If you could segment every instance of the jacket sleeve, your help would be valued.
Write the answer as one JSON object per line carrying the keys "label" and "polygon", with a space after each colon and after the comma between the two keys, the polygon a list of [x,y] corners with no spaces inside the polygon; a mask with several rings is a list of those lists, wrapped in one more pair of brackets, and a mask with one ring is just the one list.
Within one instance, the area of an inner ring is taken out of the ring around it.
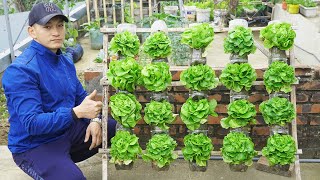
{"label": "jacket sleeve", "polygon": [[62,107],[53,112],[45,113],[42,108],[42,103],[39,86],[39,81],[37,75],[37,73],[28,68],[24,65],[18,64],[11,64],[7,69],[4,74],[3,79],[3,85],[7,99],[8,109],[16,113],[19,120],[26,130],[30,135],[34,135],[49,134],[64,130],[70,126],[73,120],[72,115],[71,108]]}

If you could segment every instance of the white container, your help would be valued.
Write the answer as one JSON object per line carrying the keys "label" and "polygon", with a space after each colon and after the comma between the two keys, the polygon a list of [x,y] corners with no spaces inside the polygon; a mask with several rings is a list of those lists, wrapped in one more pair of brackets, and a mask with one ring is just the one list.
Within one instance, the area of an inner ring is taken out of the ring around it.
{"label": "white container", "polygon": [[246,20],[242,19],[235,19],[230,21],[229,22],[229,31],[233,30],[236,26],[242,26],[246,28],[248,28],[248,22]]}
{"label": "white container", "polygon": [[165,6],[164,9],[165,14],[170,14],[176,16],[177,16],[178,8],[178,6]]}
{"label": "white container", "polygon": [[120,32],[128,31],[134,34],[136,34],[136,32],[137,26],[135,24],[123,23],[121,25],[120,23],[117,27],[117,33],[122,33]]}
{"label": "white container", "polygon": [[299,9],[300,7],[299,11],[300,9],[300,13],[306,17],[316,17],[317,15],[317,11],[318,7],[304,7],[304,6],[300,4]]}
{"label": "white container", "polygon": [[196,18],[198,23],[209,22],[210,20],[210,8],[206,9],[201,9],[197,8],[196,11]]}
{"label": "white container", "polygon": [[196,21],[196,8],[197,10],[196,6],[184,6],[186,17],[189,21],[194,22]]}
{"label": "white container", "polygon": [[278,20],[271,20],[273,21],[269,21],[268,24],[268,25],[278,23],[282,23],[282,21]]}
{"label": "white container", "polygon": [[158,20],[154,22],[151,26],[151,32],[155,33],[154,32],[162,31],[166,33],[167,35],[168,31],[168,28],[166,24],[163,20]]}

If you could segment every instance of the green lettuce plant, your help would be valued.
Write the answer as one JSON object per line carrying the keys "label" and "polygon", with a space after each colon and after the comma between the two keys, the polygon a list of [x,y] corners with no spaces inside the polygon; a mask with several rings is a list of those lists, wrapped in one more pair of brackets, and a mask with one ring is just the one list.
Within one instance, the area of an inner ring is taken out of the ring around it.
{"label": "green lettuce plant", "polygon": [[185,30],[182,34],[181,43],[189,45],[191,48],[198,49],[203,49],[205,48],[213,41],[214,37],[214,31],[212,26],[207,23],[202,23],[202,24],[194,26]]}
{"label": "green lettuce plant", "polygon": [[206,166],[207,162],[210,158],[213,147],[211,139],[202,133],[198,133],[200,134],[190,134],[184,137],[184,143],[185,147],[182,150],[183,155],[185,160],[189,161],[190,162],[195,162],[199,166]]}
{"label": "green lettuce plant", "polygon": [[171,41],[169,37],[163,32],[158,32],[151,34],[146,40],[143,45],[143,51],[147,54],[153,59],[164,58],[168,57],[171,53],[172,52]]}
{"label": "green lettuce plant", "polygon": [[239,64],[235,63],[236,64],[228,64],[222,72],[220,76],[220,80],[224,86],[228,87],[227,88],[236,92],[239,92],[244,89],[248,92],[256,79],[257,76],[255,71],[249,63],[243,63]]}
{"label": "green lettuce plant", "polygon": [[150,64],[145,65],[141,71],[141,76],[139,80],[139,84],[143,85],[145,87],[150,91],[160,92],[166,89],[168,85],[170,85],[172,80],[172,76],[170,70],[169,71],[169,66],[167,63],[163,62],[154,62]]}
{"label": "green lettuce plant", "polygon": [[191,66],[187,69],[182,71],[180,75],[180,79],[182,84],[186,86],[189,89],[200,91],[206,90],[210,90],[218,86],[219,81],[216,77],[215,72],[210,66],[201,64]]}
{"label": "green lettuce plant", "polygon": [[274,61],[268,68],[265,72],[263,76],[264,82],[266,89],[269,94],[272,92],[277,92],[282,91],[286,93],[291,92],[292,89],[291,86],[297,79],[295,78],[294,69],[293,67],[288,65],[287,63],[280,61]]}
{"label": "green lettuce plant", "polygon": [[268,138],[267,142],[267,146],[262,149],[262,155],[266,157],[268,159],[269,163],[271,166],[279,164],[280,165],[285,165],[293,163],[295,161],[296,145],[294,139],[289,135],[284,135],[276,134]]}
{"label": "green lettuce plant", "polygon": [[188,129],[193,130],[195,130],[199,128],[201,124],[203,124],[207,122],[208,115],[210,115],[216,117],[218,116],[216,112],[214,112],[215,109],[217,105],[217,103],[215,99],[213,99],[209,101],[207,99],[195,100],[191,99],[193,98],[188,98],[186,102],[182,105],[181,109],[180,116],[182,120],[186,125]]}
{"label": "green lettuce plant", "polygon": [[231,132],[226,136],[224,137],[223,141],[223,145],[221,149],[222,155],[224,162],[232,164],[244,164],[250,167],[253,163],[252,159],[258,154],[254,149],[254,144],[251,139],[251,138],[240,132]]}
{"label": "green lettuce plant", "polygon": [[246,28],[242,26],[236,26],[234,29],[229,32],[228,31],[228,35],[224,40],[224,51],[225,53],[229,53],[236,54],[240,56],[246,56],[250,54],[250,53],[254,53],[256,49],[254,42],[253,35],[251,29]]}
{"label": "green lettuce plant", "polygon": [[114,53],[115,54],[117,53],[122,55],[126,57],[133,57],[137,55],[139,51],[140,43],[138,36],[128,31],[123,31],[125,32],[117,33],[116,33],[114,37],[111,39],[110,44],[110,51]]}
{"label": "green lettuce plant", "polygon": [[139,139],[136,135],[132,134],[132,135],[127,131],[117,131],[115,136],[111,139],[111,146],[110,153],[111,157],[110,162],[113,163],[121,165],[123,164],[128,165],[137,159],[138,155],[142,154],[142,150],[140,146],[139,145],[138,139]]}
{"label": "green lettuce plant", "polygon": [[282,22],[284,23],[276,23],[270,24],[264,28],[260,31],[260,37],[264,42],[264,46],[269,49],[273,47],[276,47],[282,50],[287,50],[291,48],[293,46],[296,35],[295,31],[294,31],[289,23],[288,23]]}
{"label": "green lettuce plant", "polygon": [[118,60],[112,61],[110,62],[109,69],[107,73],[107,77],[113,87],[117,89],[124,90],[131,92],[133,92],[140,76],[141,70],[142,69],[140,65],[133,58],[129,57],[128,57],[123,60]]}
{"label": "green lettuce plant", "polygon": [[173,115],[172,108],[171,104],[167,101],[163,100],[165,101],[160,102],[156,101],[151,101],[151,102],[146,104],[146,106],[144,110],[145,113],[144,120],[147,124],[151,125],[158,126],[160,129],[165,130],[169,129],[169,126],[166,125],[169,124],[174,121],[175,117]]}
{"label": "green lettuce plant", "polygon": [[137,101],[136,97],[132,94],[120,93],[118,93],[110,97],[110,102],[111,114],[114,119],[122,125],[127,128],[132,128],[136,125],[137,121],[141,119],[141,115],[140,112],[142,108],[141,104]]}
{"label": "green lettuce plant", "polygon": [[236,128],[243,127],[250,123],[253,124],[257,123],[256,122],[255,118],[256,114],[255,106],[247,100],[243,99],[238,100],[234,101],[227,106],[228,112],[228,117],[222,119],[221,122],[221,126],[226,129],[231,128]]}
{"label": "green lettuce plant", "polygon": [[265,122],[269,125],[278,125],[283,126],[290,122],[294,119],[296,114],[295,113],[294,105],[288,100],[285,98],[276,97],[272,98],[267,101],[262,102],[259,107],[259,109],[263,116]]}
{"label": "green lettuce plant", "polygon": [[168,135],[166,134],[156,134],[150,139],[146,146],[146,150],[142,157],[144,161],[151,161],[160,168],[161,168],[168,165],[176,159],[177,159],[178,155],[174,153],[174,149],[176,148],[177,144],[175,140]]}

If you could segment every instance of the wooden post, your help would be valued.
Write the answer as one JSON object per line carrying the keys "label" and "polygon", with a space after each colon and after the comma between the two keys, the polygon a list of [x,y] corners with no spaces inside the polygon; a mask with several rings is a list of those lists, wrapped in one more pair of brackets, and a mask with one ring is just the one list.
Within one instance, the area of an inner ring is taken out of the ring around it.
{"label": "wooden post", "polygon": [[113,24],[116,24],[116,15],[115,4],[115,0],[112,0],[112,5],[113,9],[112,7],[113,15]]}
{"label": "wooden post", "polygon": [[124,10],[125,6],[124,8],[125,5],[124,0],[121,0],[121,23],[124,23]]}
{"label": "wooden post", "polygon": [[131,7],[130,5],[131,12],[131,16],[134,21],[134,4],[133,0],[130,0],[130,3]]}
{"label": "wooden post", "polygon": [[150,0],[148,1],[149,5],[149,15],[151,18],[152,14],[152,1]]}
{"label": "wooden post", "polygon": [[95,18],[98,19],[99,17],[99,11],[97,3],[97,0],[94,0],[94,6],[95,14]]}
{"label": "wooden post", "polygon": [[103,0],[103,4],[104,18],[105,24],[107,24],[107,17],[106,4],[106,0]]}
{"label": "wooden post", "polygon": [[140,18],[142,21],[143,17],[143,5],[142,0],[140,0]]}
{"label": "wooden post", "polygon": [[89,0],[86,0],[86,4],[87,16],[87,20],[89,24],[90,22],[90,4]]}

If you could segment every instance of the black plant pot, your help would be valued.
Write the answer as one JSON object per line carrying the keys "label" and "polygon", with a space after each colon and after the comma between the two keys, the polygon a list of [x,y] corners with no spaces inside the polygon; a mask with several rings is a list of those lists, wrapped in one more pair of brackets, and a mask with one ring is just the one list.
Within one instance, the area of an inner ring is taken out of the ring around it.
{"label": "black plant pot", "polygon": [[131,162],[131,163],[127,165],[123,164],[115,164],[116,171],[117,170],[131,170],[133,167],[134,162]]}
{"label": "black plant pot", "polygon": [[247,165],[243,164],[229,164],[229,167],[231,171],[238,172],[243,172],[247,171],[248,167]]}
{"label": "black plant pot", "polygon": [[158,167],[156,163],[155,162],[151,162],[152,169],[153,169],[157,171],[168,171],[170,166],[171,165],[166,165],[163,167],[162,168]]}
{"label": "black plant pot", "polygon": [[204,172],[207,170],[208,164],[208,160],[206,166],[200,166],[195,163],[197,162],[189,162],[189,168],[191,171]]}
{"label": "black plant pot", "polygon": [[83,52],[83,47],[79,44],[77,44],[73,47],[67,47],[66,50],[66,54],[69,54],[72,58],[73,62],[75,63],[79,61],[83,55],[84,51]]}

